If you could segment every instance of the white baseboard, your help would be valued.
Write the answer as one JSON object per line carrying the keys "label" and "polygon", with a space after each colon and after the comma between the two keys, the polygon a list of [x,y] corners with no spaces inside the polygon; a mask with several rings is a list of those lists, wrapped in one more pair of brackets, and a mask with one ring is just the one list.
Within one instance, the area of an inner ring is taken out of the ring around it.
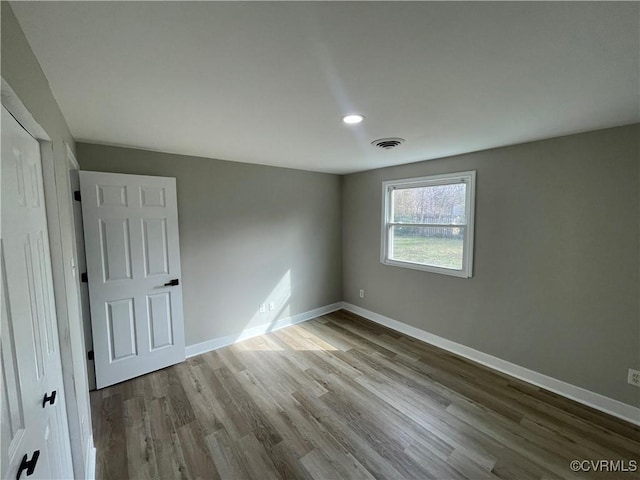
{"label": "white baseboard", "polygon": [[343,301],[344,309],[399,332],[461,356],[488,367],[568,398],[636,425],[640,425],[640,409],[602,395],[531,370],[433,334],[390,318]]}
{"label": "white baseboard", "polygon": [[87,443],[85,457],[86,464],[85,467],[85,476],[86,480],[95,480],[96,470],[96,449],[93,442],[93,437],[89,436]]}
{"label": "white baseboard", "polygon": [[236,334],[229,335],[212,339],[198,344],[190,345],[186,347],[186,357],[188,358],[211,351],[260,335],[274,331],[288,326],[307,321],[322,315],[336,311],[343,308],[343,302],[338,302],[295,315],[269,323],[267,323],[246,329]]}

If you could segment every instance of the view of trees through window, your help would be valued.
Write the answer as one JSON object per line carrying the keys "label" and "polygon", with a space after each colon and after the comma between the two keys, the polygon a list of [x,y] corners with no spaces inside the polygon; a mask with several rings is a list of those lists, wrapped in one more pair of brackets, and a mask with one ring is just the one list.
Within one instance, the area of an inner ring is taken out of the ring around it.
{"label": "view of trees through window", "polygon": [[464,233],[466,226],[465,210],[466,183],[449,184],[397,189],[392,192],[392,202],[391,223],[394,224],[390,233],[393,244],[391,259],[461,270],[463,261]]}

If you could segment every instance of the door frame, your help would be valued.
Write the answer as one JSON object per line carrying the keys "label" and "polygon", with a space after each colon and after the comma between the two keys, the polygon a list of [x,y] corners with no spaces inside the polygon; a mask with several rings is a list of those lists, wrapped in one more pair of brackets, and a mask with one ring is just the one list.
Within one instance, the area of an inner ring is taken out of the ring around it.
{"label": "door frame", "polygon": [[[58,349],[61,359],[63,385],[67,411],[61,411],[63,422],[68,427],[62,431],[66,442],[69,446],[70,458],[62,459],[66,471],[73,471],[75,477],[91,479],[95,477],[95,450],[93,441],[86,366],[84,360],[80,365],[77,359],[80,349],[83,360],[85,357],[82,331],[75,332],[74,318],[77,322],[79,317],[77,298],[81,295],[70,279],[72,269],[67,267],[63,253],[66,239],[62,229],[61,220],[64,199],[59,197],[58,190],[61,175],[56,175],[55,163],[54,150],[58,147],[24,104],[6,80],[1,77],[1,103],[29,134],[39,141],[43,176],[47,222],[51,255],[51,261],[54,289],[54,298],[60,344]],[[87,385],[84,392],[76,392],[77,383]],[[67,169],[63,172],[68,192],[69,186],[68,173]],[[71,247],[75,250],[75,238],[71,238]],[[81,341],[76,340],[79,335]]]}
{"label": "door frame", "polygon": [[[78,228],[78,222],[82,225],[82,215],[81,210],[79,218],[76,218],[75,202],[80,205],[74,197],[74,188],[69,179],[71,209],[74,231],[74,267],[76,284],[79,294],[78,299],[80,303],[79,308],[80,318],[82,323],[85,346],[85,350],[87,353],[86,361],[89,390],[96,390],[96,383],[94,361],[90,359],[88,352],[92,349],[92,344],[91,319],[89,309],[88,284],[86,284],[87,291],[86,302],[82,293],[81,276],[83,272],[80,269],[80,249],[85,257],[84,262],[84,272],[86,272],[86,255],[84,245],[84,232],[83,228]],[[78,178],[78,182],[77,191],[80,191],[80,184],[79,179],[80,165],[69,145],[66,145],[66,153],[68,165],[68,174],[71,175],[74,170]]]}

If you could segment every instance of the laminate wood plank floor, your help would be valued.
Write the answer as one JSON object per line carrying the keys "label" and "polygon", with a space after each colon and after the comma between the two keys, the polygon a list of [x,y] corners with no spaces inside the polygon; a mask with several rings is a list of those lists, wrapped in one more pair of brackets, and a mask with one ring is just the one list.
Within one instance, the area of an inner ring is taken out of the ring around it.
{"label": "laminate wood plank floor", "polygon": [[91,393],[98,479],[347,479],[473,479],[640,478],[637,472],[572,472],[571,460],[611,460],[610,469],[632,469],[634,461],[640,467],[640,428],[368,321],[348,312],[340,311],[198,356],[178,365]]}

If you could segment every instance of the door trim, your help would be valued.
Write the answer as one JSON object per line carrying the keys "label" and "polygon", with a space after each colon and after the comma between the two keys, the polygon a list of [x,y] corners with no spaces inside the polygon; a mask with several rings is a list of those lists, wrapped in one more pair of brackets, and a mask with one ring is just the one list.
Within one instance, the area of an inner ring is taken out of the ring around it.
{"label": "door trim", "polygon": [[2,104],[6,109],[28,133],[42,144],[44,142],[51,142],[51,139],[45,131],[34,118],[4,78],[1,78],[1,98]]}
{"label": "door trim", "polygon": [[[79,183],[80,167],[79,163],[69,145],[65,141],[67,165],[67,175],[69,182],[70,206],[71,218],[74,236],[73,237],[73,267],[74,273],[73,278],[75,282],[74,286],[78,293],[79,310],[78,311],[81,325],[85,356],[83,357],[86,364],[87,375],[87,379],[89,390],[96,390],[96,384],[94,362],[89,359],[88,351],[92,350],[91,329],[91,319],[88,311],[89,307],[87,294],[86,303],[83,293],[83,287],[81,283],[81,275],[86,272],[86,257],[84,243],[84,231],[81,227],[80,232],[77,229],[77,221],[75,208],[74,189],[71,183],[71,172],[75,171],[78,178],[78,191],[80,187]],[[82,236],[82,252],[84,256],[84,271],[80,270],[81,261],[78,237],[79,233]],[[82,222],[82,214],[80,213],[80,222]]]}

